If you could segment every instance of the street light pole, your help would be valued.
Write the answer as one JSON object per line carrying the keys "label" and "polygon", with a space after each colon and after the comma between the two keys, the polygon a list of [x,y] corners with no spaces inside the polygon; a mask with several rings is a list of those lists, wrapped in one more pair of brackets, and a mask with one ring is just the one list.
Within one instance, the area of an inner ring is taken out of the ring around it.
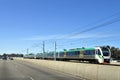
{"label": "street light pole", "polygon": [[27,55],[29,53],[29,49],[27,47]]}
{"label": "street light pole", "polygon": [[45,57],[45,42],[43,40],[43,60]]}
{"label": "street light pole", "polygon": [[57,44],[56,46],[56,40],[54,44],[55,48],[54,55],[54,59],[56,62],[56,51],[57,47],[56,49]]}

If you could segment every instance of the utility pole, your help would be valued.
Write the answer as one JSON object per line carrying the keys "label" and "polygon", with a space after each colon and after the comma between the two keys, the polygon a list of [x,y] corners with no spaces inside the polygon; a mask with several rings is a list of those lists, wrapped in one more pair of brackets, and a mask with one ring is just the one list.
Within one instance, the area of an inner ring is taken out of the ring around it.
{"label": "utility pole", "polygon": [[56,40],[54,44],[55,48],[54,55],[54,59],[56,62],[56,51],[57,47],[56,49],[57,44],[56,46]]}
{"label": "utility pole", "polygon": [[45,57],[45,42],[43,40],[43,60]]}
{"label": "utility pole", "polygon": [[29,49],[27,47],[27,55],[29,53]]}

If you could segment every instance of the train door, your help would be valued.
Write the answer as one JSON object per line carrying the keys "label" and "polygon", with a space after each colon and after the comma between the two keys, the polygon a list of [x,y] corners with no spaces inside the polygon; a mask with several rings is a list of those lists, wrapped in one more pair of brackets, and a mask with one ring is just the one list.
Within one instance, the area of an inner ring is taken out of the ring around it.
{"label": "train door", "polygon": [[79,54],[80,59],[83,59],[84,57],[84,50],[83,50],[81,51],[80,52],[80,56]]}
{"label": "train door", "polygon": [[104,61],[102,54],[102,50],[101,52],[100,49],[96,49],[96,56],[98,63],[103,63]]}
{"label": "train door", "polygon": [[66,58],[66,50],[64,53],[64,58]]}

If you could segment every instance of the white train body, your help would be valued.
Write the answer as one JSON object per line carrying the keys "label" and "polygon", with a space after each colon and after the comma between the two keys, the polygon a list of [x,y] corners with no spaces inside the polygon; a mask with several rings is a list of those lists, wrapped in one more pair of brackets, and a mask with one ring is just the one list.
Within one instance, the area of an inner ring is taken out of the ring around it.
{"label": "white train body", "polygon": [[76,60],[85,61],[89,61],[91,63],[106,63],[104,62],[109,63],[110,63],[111,53],[110,49],[107,47],[97,47],[93,48],[79,48],[67,50],[62,51],[58,52],[56,52],[56,55],[54,52],[44,53],[45,54],[42,53],[34,55],[33,54],[27,55],[26,54],[25,58],[29,58],[44,59],[42,58],[47,59],[62,60]]}

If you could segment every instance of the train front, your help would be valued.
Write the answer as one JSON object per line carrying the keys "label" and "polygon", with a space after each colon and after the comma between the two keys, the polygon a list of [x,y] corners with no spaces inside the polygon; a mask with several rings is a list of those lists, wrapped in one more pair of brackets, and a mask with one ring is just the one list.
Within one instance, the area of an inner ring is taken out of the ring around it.
{"label": "train front", "polygon": [[103,59],[104,62],[109,63],[110,63],[111,53],[110,49],[107,47],[101,47]]}

